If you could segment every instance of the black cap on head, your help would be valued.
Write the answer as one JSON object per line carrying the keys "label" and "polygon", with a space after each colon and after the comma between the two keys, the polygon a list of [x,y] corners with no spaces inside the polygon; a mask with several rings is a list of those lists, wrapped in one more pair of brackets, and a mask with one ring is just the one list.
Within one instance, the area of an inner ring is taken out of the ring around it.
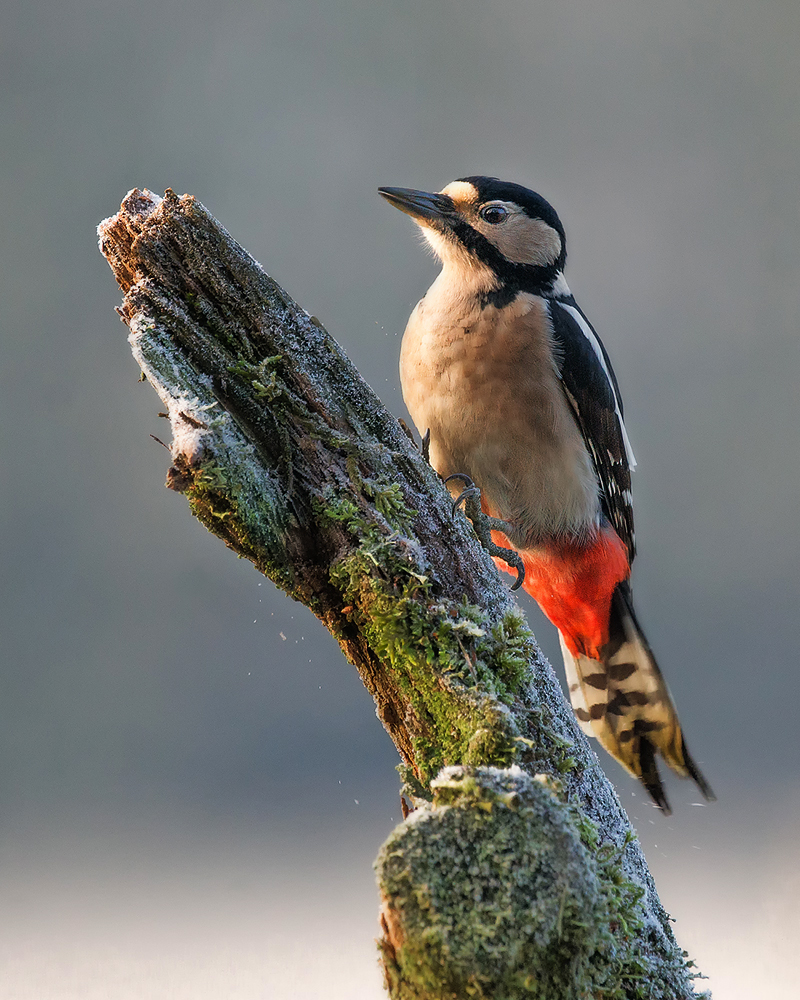
{"label": "black cap on head", "polygon": [[539,218],[556,230],[562,241],[562,246],[566,246],[564,228],[554,208],[541,195],[516,183],[500,181],[498,178],[479,175],[458,178],[457,180],[473,185],[478,192],[481,201],[509,201],[518,205],[532,218]]}

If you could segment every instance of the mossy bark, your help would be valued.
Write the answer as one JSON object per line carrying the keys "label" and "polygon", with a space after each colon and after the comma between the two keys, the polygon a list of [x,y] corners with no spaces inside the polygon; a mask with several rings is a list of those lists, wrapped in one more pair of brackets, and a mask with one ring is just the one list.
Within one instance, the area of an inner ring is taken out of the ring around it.
{"label": "mossy bark", "polygon": [[642,982],[647,967],[633,941],[641,926],[637,909],[643,890],[624,876],[620,864],[621,850],[599,849],[595,830],[543,780],[534,780],[517,766],[508,769],[449,767],[432,782],[433,802],[416,809],[412,820],[397,828],[381,850],[377,864],[383,896],[382,905],[384,966],[395,996],[410,1000],[447,1000],[464,997],[543,1000],[600,997],[617,1000],[639,995],[671,997],[677,994]]}
{"label": "mossy bark", "polygon": [[[521,852],[519,875],[532,872],[522,842],[552,828],[553,816],[585,854],[587,878],[627,887],[626,906],[587,908],[594,935],[616,934],[615,964],[591,956],[574,960],[573,996],[693,998],[692,975],[674,938],[629,822],[574,719],[518,608],[464,518],[450,516],[449,495],[396,420],[388,413],[323,326],[296,304],[192,197],[133,190],[117,214],[99,225],[100,245],[124,294],[120,315],[129,327],[132,352],[168,410],[173,436],[167,486],[186,495],[190,508],[206,527],[321,619],[358,670],[404,763],[405,794],[418,808],[395,835],[392,876],[382,875],[383,890],[390,898],[402,867],[404,830],[414,829],[413,853],[425,852],[426,821],[442,808],[442,767],[465,765],[473,792],[458,792],[467,833],[491,860],[494,832],[477,820],[488,811],[497,816],[511,807],[497,798],[499,786],[526,802],[512,838]],[[389,992],[396,997],[490,996],[503,948],[516,971],[520,953],[533,965],[523,975],[512,974],[497,997],[538,997],[543,974],[527,944],[527,923],[505,921],[507,944],[492,952],[492,974],[477,965],[453,994],[455,980],[442,978],[438,993],[430,981],[442,964],[442,938],[427,966],[421,957],[436,936],[412,930],[389,898],[395,937],[388,928],[383,949]],[[493,878],[498,885],[509,877],[508,854],[501,851]],[[530,775],[550,775],[551,791],[531,791]],[[598,850],[613,853],[615,873],[598,861]],[[414,969],[424,967],[427,986],[414,981]],[[548,909],[544,898],[531,900],[531,907]]]}

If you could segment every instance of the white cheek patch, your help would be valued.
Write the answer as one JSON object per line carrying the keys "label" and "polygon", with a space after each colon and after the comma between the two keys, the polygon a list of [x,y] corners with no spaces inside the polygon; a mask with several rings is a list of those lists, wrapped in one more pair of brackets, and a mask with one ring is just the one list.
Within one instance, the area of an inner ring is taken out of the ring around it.
{"label": "white cheek patch", "polygon": [[492,225],[479,218],[473,222],[473,226],[477,229],[512,263],[539,266],[550,266],[558,260],[562,249],[561,239],[557,231],[540,219],[533,219],[516,209],[502,224]]}

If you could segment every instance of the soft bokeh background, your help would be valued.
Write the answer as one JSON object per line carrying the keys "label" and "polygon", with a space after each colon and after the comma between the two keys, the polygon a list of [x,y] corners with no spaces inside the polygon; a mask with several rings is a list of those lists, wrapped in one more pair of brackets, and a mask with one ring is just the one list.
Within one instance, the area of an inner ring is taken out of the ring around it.
{"label": "soft bokeh background", "polygon": [[[376,1000],[382,995],[372,940],[377,930],[371,860],[398,817],[396,754],[353,670],[318,623],[208,535],[163,484],[169,456],[147,435],[167,433],[153,390],[141,383],[113,309],[120,296],[95,244],[94,228],[134,185],[194,193],[300,302],[323,320],[395,413],[402,414],[396,359],[407,314],[436,273],[407,220],[377,197],[379,184],[437,189],[464,173],[491,173],[535,187],[555,204],[569,233],[569,282],[609,348],[623,389],[639,468],[635,482],[640,552],[634,579],[642,618],[673,688],[690,741],[720,800],[704,807],[688,785],[669,782],[675,813],[668,821],[651,808],[613,762],[603,759],[633,817],[677,932],[720,1000],[795,997],[800,887],[800,784],[796,645],[799,602],[800,246],[800,8],[795,0],[570,0],[253,1],[7,0],[0,15],[1,126],[0,403],[2,556],[0,746],[0,995],[15,1000],[337,998]],[[530,615],[543,646],[561,670],[555,637],[534,610]]]}

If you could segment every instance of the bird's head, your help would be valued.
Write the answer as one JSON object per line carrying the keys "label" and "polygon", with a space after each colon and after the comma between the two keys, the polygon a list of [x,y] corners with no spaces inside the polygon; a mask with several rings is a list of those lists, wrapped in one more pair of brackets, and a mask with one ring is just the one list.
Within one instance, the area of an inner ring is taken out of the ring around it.
{"label": "bird's head", "polygon": [[455,180],[438,193],[399,188],[380,188],[379,193],[393,205],[410,216],[421,227],[428,242],[444,264],[460,269],[488,268],[501,284],[532,291],[544,291],[552,288],[562,271],[567,256],[564,229],[553,207],[539,195],[517,184],[504,182],[490,177],[472,176]]}

